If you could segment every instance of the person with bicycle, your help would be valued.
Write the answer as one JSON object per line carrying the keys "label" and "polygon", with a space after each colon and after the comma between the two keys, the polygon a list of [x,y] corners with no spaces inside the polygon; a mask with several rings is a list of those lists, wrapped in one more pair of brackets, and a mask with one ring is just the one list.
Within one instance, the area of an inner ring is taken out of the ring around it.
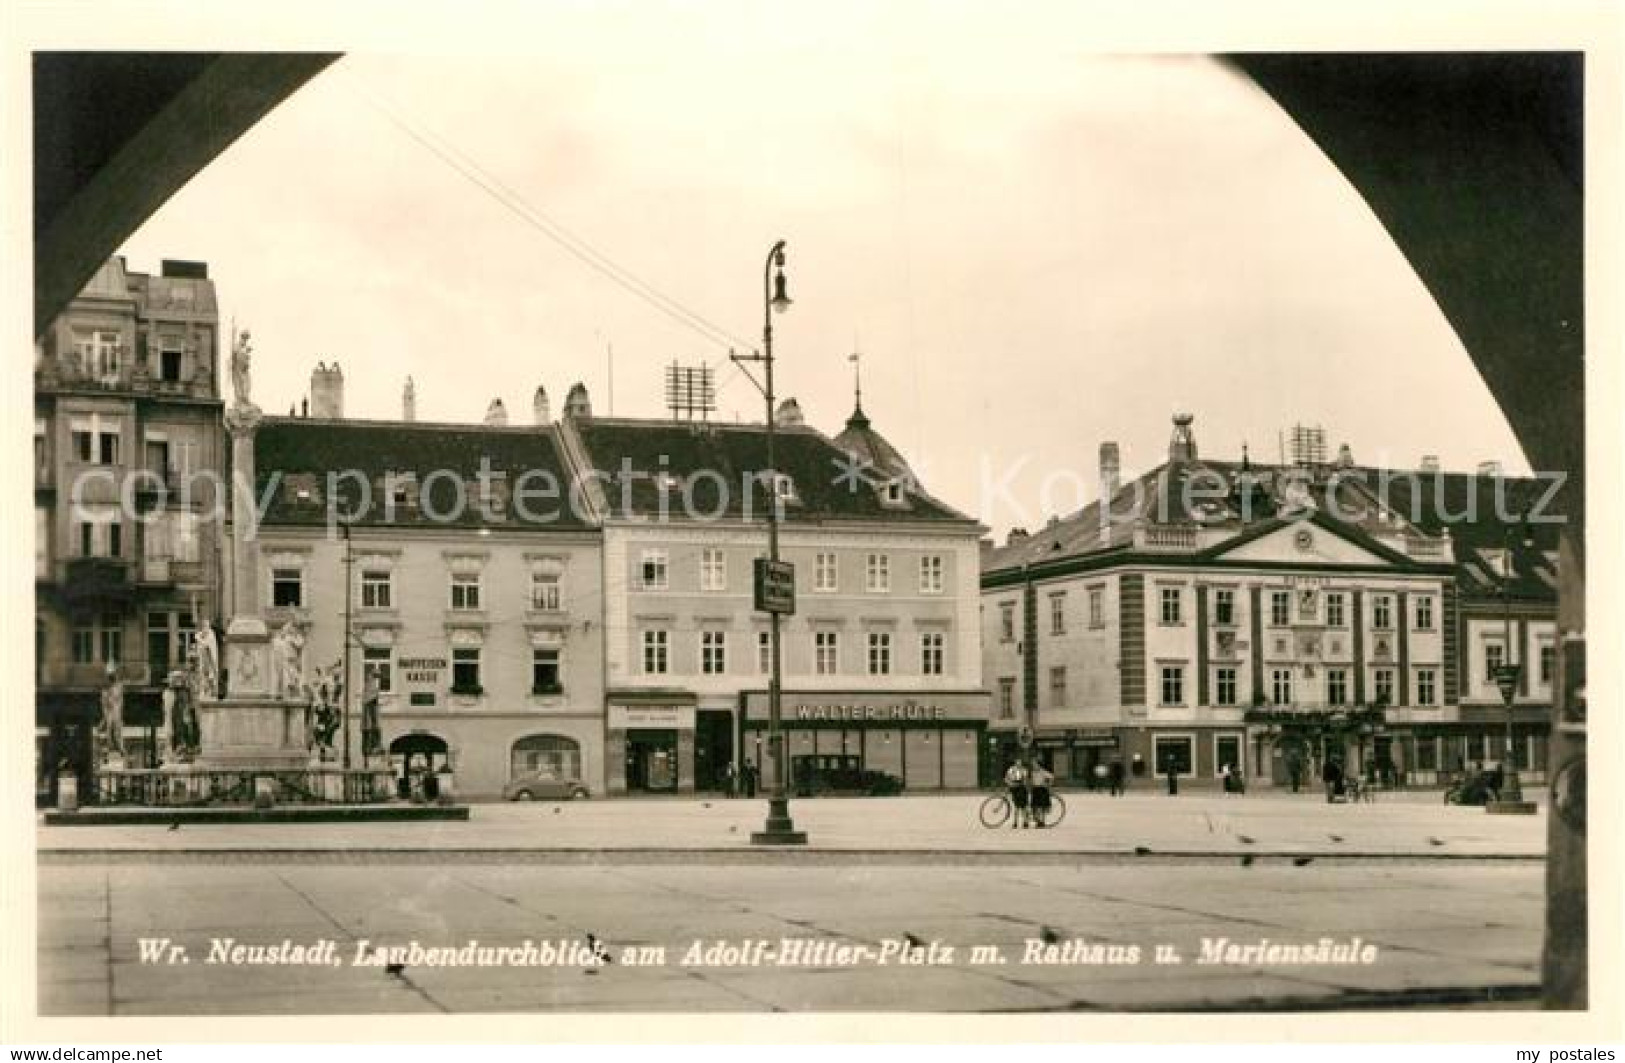
{"label": "person with bicycle", "polygon": [[1020,761],[1016,761],[1011,763],[1004,775],[1004,780],[1010,802],[1014,810],[1011,825],[1013,829],[1027,826],[1029,815],[1028,773]]}
{"label": "person with bicycle", "polygon": [[1030,811],[1035,827],[1041,829],[1045,828],[1051,805],[1051,789],[1054,779],[1053,774],[1040,762],[1035,761],[1028,777]]}

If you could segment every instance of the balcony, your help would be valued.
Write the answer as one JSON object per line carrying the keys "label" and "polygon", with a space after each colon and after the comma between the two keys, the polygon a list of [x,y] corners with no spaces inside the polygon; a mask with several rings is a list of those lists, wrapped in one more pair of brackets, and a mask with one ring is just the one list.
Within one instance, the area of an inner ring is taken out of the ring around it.
{"label": "balcony", "polygon": [[133,563],[125,558],[81,557],[62,562],[61,595],[69,606],[104,604],[121,605],[129,601],[134,594]]}
{"label": "balcony", "polygon": [[[56,663],[45,668],[44,685],[59,686],[101,688],[108,685],[109,678],[106,662],[72,663]],[[150,671],[146,661],[127,661],[117,664],[117,676],[127,684],[141,686],[150,685]]]}

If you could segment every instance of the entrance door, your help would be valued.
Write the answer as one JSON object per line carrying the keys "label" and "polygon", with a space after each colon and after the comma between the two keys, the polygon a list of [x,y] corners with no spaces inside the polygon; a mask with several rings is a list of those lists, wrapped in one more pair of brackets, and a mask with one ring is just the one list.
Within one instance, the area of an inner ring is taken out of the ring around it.
{"label": "entrance door", "polygon": [[664,729],[640,729],[627,731],[627,790],[643,792],[676,792],[678,779],[677,756],[677,731]]}
{"label": "entrance door", "polygon": [[732,714],[726,711],[698,710],[696,716],[695,761],[696,789],[703,791],[723,791],[726,787],[726,770],[733,758]]}
{"label": "entrance door", "polygon": [[1219,775],[1227,764],[1240,779],[1245,779],[1246,775],[1242,749],[1242,739],[1240,735],[1222,734],[1215,737],[1215,762],[1214,769],[1215,775]]}

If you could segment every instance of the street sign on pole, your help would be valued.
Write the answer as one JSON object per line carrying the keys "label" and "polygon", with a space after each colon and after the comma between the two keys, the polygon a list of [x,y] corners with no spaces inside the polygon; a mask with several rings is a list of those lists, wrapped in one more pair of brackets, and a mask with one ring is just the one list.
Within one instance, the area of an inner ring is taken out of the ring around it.
{"label": "street sign on pole", "polygon": [[1510,705],[1514,698],[1519,676],[1519,667],[1515,665],[1502,665],[1496,669],[1495,680],[1505,703]]}
{"label": "street sign on pole", "polygon": [[1018,732],[1018,743],[1024,749],[1031,747],[1034,737],[1033,732],[1030,726],[1022,725]]}
{"label": "street sign on pole", "polygon": [[788,562],[757,558],[754,567],[754,606],[757,611],[789,615],[795,613],[795,590],[794,565]]}

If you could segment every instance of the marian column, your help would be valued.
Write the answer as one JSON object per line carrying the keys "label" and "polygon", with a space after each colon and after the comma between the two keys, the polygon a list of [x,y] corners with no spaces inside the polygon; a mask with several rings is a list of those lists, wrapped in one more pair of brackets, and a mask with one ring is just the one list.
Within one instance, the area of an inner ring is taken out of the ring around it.
{"label": "marian column", "polygon": [[237,337],[231,355],[230,369],[235,397],[223,418],[232,446],[232,606],[220,662],[228,680],[224,699],[204,694],[200,699],[201,763],[210,766],[263,767],[302,765],[309,756],[302,740],[303,728],[290,726],[296,714],[302,722],[304,708],[293,691],[285,699],[272,691],[272,645],[261,598],[256,479],[255,434],[264,414],[250,399],[250,334],[245,330]]}

